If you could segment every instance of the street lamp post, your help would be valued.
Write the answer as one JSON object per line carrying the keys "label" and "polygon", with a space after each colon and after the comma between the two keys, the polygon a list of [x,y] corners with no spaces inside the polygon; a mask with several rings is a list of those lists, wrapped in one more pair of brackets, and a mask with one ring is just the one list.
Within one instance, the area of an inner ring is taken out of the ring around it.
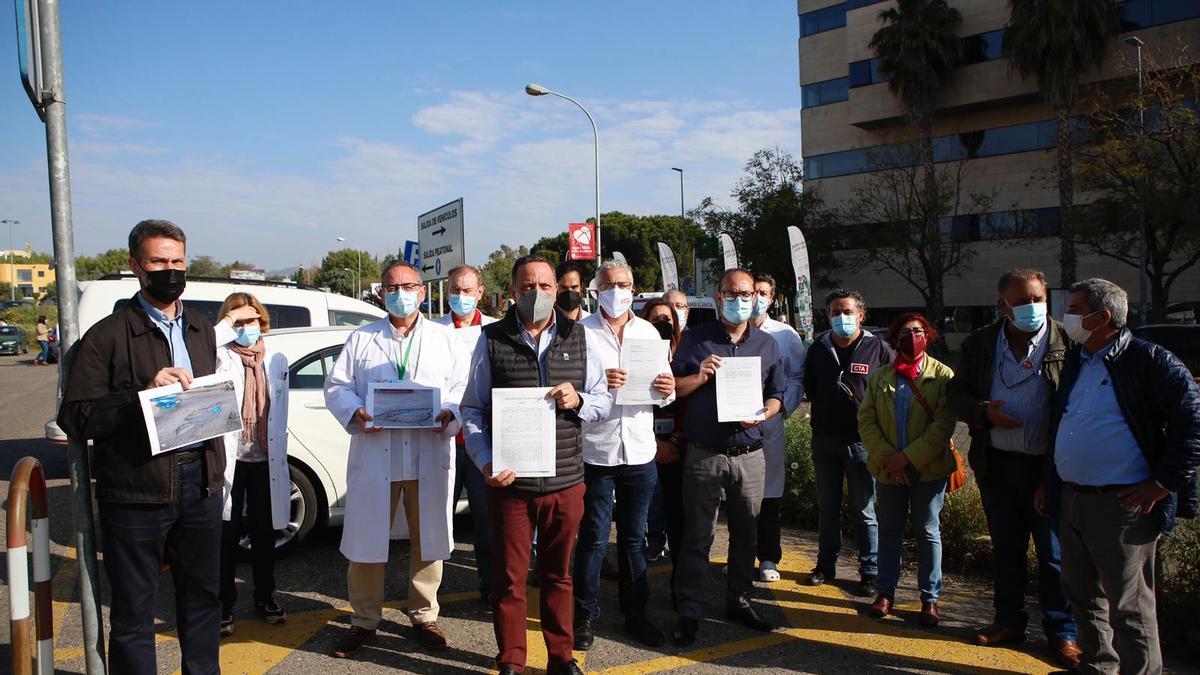
{"label": "street lamp post", "polygon": [[600,195],[599,162],[599,148],[598,131],[594,119],[585,107],[575,99],[535,83],[530,83],[525,86],[525,92],[531,96],[541,96],[550,94],[566,100],[576,105],[587,117],[592,126],[594,138],[594,164],[595,198],[596,248],[597,261],[601,260]]}
{"label": "street lamp post", "polygon": [[[1148,272],[1148,232],[1146,199],[1144,193],[1139,198],[1140,224],[1139,245],[1139,322],[1144,325],[1149,322],[1148,294],[1147,290]],[[1145,123],[1145,108],[1143,92],[1143,76],[1142,49],[1144,42],[1136,36],[1131,36],[1125,39],[1126,44],[1136,49],[1137,59],[1137,85],[1139,124],[1139,134],[1144,146],[1146,132]]]}
{"label": "street lamp post", "polygon": [[13,257],[13,225],[21,223],[17,220],[4,219],[0,220],[0,224],[6,223],[9,224],[10,235],[9,240],[9,252],[10,290],[10,300],[15,301],[15,292],[16,278]]}
{"label": "street lamp post", "polygon": [[672,167],[672,171],[678,172],[680,180],[680,211],[681,215],[680,232],[680,251],[677,260],[686,262],[686,216],[684,204],[684,171],[682,168]]}
{"label": "street lamp post", "polygon": [[[356,294],[356,299],[361,299],[361,250],[356,250],[357,256],[358,277],[355,284]],[[338,235],[337,240],[339,242],[347,242],[346,238]],[[348,272],[350,270],[346,268]]]}

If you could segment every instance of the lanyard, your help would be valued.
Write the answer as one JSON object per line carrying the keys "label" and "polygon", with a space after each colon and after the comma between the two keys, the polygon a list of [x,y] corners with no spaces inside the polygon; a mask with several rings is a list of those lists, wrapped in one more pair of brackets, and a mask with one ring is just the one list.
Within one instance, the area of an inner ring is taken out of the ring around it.
{"label": "lanyard", "polygon": [[415,334],[411,334],[408,339],[408,344],[404,352],[403,360],[396,359],[395,365],[398,377],[399,380],[403,381],[406,375],[413,342],[417,339]]}

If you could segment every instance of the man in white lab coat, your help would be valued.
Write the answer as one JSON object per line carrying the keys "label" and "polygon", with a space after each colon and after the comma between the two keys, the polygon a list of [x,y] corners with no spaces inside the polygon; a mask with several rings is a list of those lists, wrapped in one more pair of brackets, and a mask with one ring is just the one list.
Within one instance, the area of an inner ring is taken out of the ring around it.
{"label": "man in white lab coat", "polygon": [[[481,600],[488,603],[491,586],[491,558],[490,531],[488,520],[486,482],[482,473],[466,452],[464,436],[461,430],[456,437],[455,479],[451,493],[451,503],[456,504],[465,486],[467,494],[469,510],[473,525],[474,548]],[[468,264],[452,268],[448,274],[448,287],[451,313],[434,321],[454,329],[459,357],[469,363],[483,327],[497,320],[482,313],[477,306],[484,295],[485,288],[479,269]]]}
{"label": "man in white lab coat", "polygon": [[[450,489],[454,479],[454,436],[461,427],[458,406],[465,384],[467,361],[458,357],[456,339],[451,330],[420,317],[420,307],[426,295],[417,269],[401,262],[385,269],[380,288],[389,317],[353,331],[327,380],[325,394],[327,408],[352,436],[348,462],[345,519],[341,551],[349,560],[348,595],[353,610],[351,631],[335,646],[334,657],[349,657],[374,635],[381,618],[391,525],[398,505],[403,508],[410,537],[408,613],[420,641],[429,649],[445,649],[448,641],[437,625],[439,607],[436,596],[442,575],[442,561],[450,557],[453,546]],[[436,419],[437,429],[382,429],[375,427],[366,406],[369,383],[406,381],[440,390],[441,410]]]}

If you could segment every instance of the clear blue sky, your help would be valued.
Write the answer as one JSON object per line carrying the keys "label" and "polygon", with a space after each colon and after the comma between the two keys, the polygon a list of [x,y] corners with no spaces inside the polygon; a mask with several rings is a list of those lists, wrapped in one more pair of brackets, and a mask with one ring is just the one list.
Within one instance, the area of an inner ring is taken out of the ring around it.
{"label": "clear blue sky", "polygon": [[[684,167],[688,208],[706,195],[728,204],[728,193],[752,151],[774,144],[798,156],[800,139],[796,4],[792,1],[520,2],[131,2],[63,2],[63,24],[77,253],[88,254],[122,245],[132,223],[151,217],[172,219],[189,231],[189,254],[246,260],[271,269],[318,262],[339,235],[381,256],[414,237],[417,214],[464,196],[469,262],[481,262],[497,245],[527,243],[592,215],[592,139],[584,114],[561,98],[524,96],[523,85],[532,80],[578,98],[593,112],[601,132],[601,208],[644,214],[678,212],[678,176],[669,167]],[[43,131],[18,81],[11,3],[0,5],[0,218],[19,218],[15,244],[51,249]],[[8,232],[0,228],[0,248],[7,248]]]}

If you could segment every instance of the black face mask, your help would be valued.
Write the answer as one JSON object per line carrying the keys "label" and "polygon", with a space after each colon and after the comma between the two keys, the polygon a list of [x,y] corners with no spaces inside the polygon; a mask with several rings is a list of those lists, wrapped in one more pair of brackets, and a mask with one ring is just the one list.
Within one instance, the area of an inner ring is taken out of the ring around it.
{"label": "black face mask", "polygon": [[557,293],[555,305],[559,308],[565,311],[572,311],[580,306],[582,298],[581,293],[576,291],[568,291],[564,290]]}
{"label": "black face mask", "polygon": [[656,329],[657,329],[662,339],[669,340],[673,337],[674,330],[670,319],[664,319],[652,323]]}
{"label": "black face mask", "polygon": [[144,271],[146,284],[144,289],[149,296],[158,301],[165,304],[173,303],[180,297],[186,287],[186,271],[177,269],[163,269],[165,270]]}

